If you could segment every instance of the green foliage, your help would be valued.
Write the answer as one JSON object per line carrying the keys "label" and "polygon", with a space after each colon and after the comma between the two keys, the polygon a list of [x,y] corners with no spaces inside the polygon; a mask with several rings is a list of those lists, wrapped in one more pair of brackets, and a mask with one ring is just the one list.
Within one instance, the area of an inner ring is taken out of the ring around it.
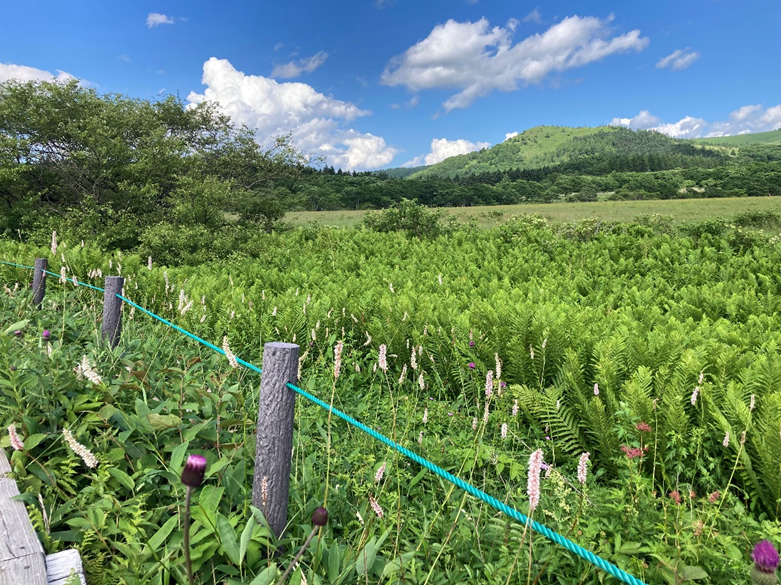
{"label": "green foliage", "polygon": [[[234,238],[235,250],[213,241],[211,261],[190,243],[208,236],[189,232],[157,242],[157,253],[189,259],[190,265],[167,268],[156,255],[149,270],[146,258],[61,239],[57,252],[0,239],[0,258],[29,265],[36,256],[48,257],[51,269],[100,286],[96,273],[123,273],[127,297],[218,346],[226,334],[236,355],[260,365],[263,343],[276,339],[302,345],[300,386],[369,425],[526,514],[527,458],[538,447],[550,468],[534,518],[651,584],[696,578],[705,583],[747,582],[752,544],[763,537],[779,542],[781,387],[780,247],[763,237],[741,247],[739,226],[692,236],[668,233],[664,217],[627,225],[589,220],[560,228],[528,215],[491,230],[461,230],[428,240],[403,233],[309,228]],[[605,575],[535,535],[491,510],[301,398],[297,401],[288,533],[277,542],[250,501],[260,379],[246,370],[232,370],[221,356],[126,306],[122,342],[113,352],[98,344],[101,294],[50,278],[42,311],[31,308],[28,270],[0,267],[0,417],[3,428],[15,423],[26,447],[10,457],[15,478],[47,551],[78,546],[92,583],[182,583],[180,515],[184,492],[178,478],[186,453],[202,453],[209,461],[208,479],[195,495],[193,518],[194,561],[200,582],[269,583],[277,580],[308,533],[310,512],[325,501],[332,519],[308,550],[292,579],[332,583],[503,583],[539,573],[541,582],[601,582]],[[89,468],[62,440],[65,427],[99,458],[97,468]],[[102,378],[98,384],[77,376],[73,369],[86,355]],[[575,470],[581,452],[591,452],[587,485],[579,485]],[[342,375],[333,382],[333,346],[343,339]],[[379,344],[387,344],[388,373],[376,367]],[[491,398],[484,393],[488,369],[496,377]],[[381,519],[371,511],[370,496],[386,511]],[[377,484],[374,473],[386,462],[386,477]]]}
{"label": "green foliage", "polygon": [[429,238],[436,237],[445,233],[446,229],[441,220],[443,212],[430,210],[425,206],[404,198],[402,201],[385,210],[366,214],[364,218],[364,224],[368,229],[379,232],[393,232],[397,231],[404,232],[410,236],[422,238]]}

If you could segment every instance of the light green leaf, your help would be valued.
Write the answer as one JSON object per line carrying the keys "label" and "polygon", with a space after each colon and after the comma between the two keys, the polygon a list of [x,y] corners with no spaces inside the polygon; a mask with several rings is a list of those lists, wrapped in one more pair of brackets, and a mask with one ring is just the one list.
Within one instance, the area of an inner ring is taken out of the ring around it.
{"label": "light green leaf", "polygon": [[123,486],[132,491],[135,487],[135,484],[132,478],[128,474],[121,470],[114,467],[108,469],[109,474],[115,479]]}
{"label": "light green leaf", "polygon": [[237,534],[227,518],[223,515],[218,513],[216,517],[216,522],[219,535],[224,549],[230,560],[237,565],[241,564],[240,549]]}

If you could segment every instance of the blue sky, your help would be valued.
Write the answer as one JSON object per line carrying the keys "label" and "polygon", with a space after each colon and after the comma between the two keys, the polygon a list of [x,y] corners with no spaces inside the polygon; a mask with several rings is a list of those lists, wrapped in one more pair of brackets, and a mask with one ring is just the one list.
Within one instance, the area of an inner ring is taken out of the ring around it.
{"label": "blue sky", "polygon": [[781,3],[776,0],[713,0],[630,2],[589,1],[509,2],[497,0],[386,0],[210,2],[146,1],[119,3],[74,0],[69,3],[46,1],[5,3],[0,49],[0,80],[66,78],[73,76],[102,93],[115,92],[149,100],[173,93],[190,103],[213,100],[237,122],[252,126],[263,144],[273,135],[290,132],[299,148],[322,157],[336,167],[359,170],[438,162],[442,158],[502,142],[508,135],[537,125],[594,126],[612,123],[638,128],[653,128],[673,136],[692,137],[763,131],[781,127]]}

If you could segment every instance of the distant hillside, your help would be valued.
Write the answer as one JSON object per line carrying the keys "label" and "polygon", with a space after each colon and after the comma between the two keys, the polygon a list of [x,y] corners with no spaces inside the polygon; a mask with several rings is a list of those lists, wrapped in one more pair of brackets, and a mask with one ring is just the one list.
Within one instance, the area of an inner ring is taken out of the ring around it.
{"label": "distant hillside", "polygon": [[693,139],[692,142],[700,144],[705,144],[729,147],[750,145],[755,144],[781,144],[781,129],[768,132],[744,134],[712,138]]}
{"label": "distant hillside", "polygon": [[426,168],[426,166],[419,166],[415,167],[399,167],[374,171],[370,171],[372,175],[381,176],[385,176],[389,178],[405,178],[413,174]]}
{"label": "distant hillside", "polygon": [[452,157],[414,173],[411,177],[417,179],[430,177],[453,178],[545,168],[560,167],[562,172],[574,172],[602,174],[611,170],[644,172],[678,168],[711,167],[729,154],[728,148],[704,148],[690,141],[674,139],[657,132],[639,130],[635,131],[621,127],[608,126],[593,128],[577,128],[538,126],[488,149]]}

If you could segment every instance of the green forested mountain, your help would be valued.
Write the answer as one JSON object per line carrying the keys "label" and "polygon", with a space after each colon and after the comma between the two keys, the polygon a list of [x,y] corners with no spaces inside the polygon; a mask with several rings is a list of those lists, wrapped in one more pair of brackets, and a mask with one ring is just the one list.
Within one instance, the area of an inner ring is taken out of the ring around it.
{"label": "green forested mountain", "polygon": [[528,130],[491,148],[463,155],[452,157],[413,174],[412,178],[436,177],[455,178],[491,173],[559,166],[564,165],[566,170],[602,175],[606,171],[657,171],[678,168],[711,167],[722,162],[723,157],[730,155],[727,149],[704,148],[690,141],[674,139],[657,132],[640,130],[636,131],[621,127],[606,126],[594,128],[573,128],[546,126],[540,126]]}

